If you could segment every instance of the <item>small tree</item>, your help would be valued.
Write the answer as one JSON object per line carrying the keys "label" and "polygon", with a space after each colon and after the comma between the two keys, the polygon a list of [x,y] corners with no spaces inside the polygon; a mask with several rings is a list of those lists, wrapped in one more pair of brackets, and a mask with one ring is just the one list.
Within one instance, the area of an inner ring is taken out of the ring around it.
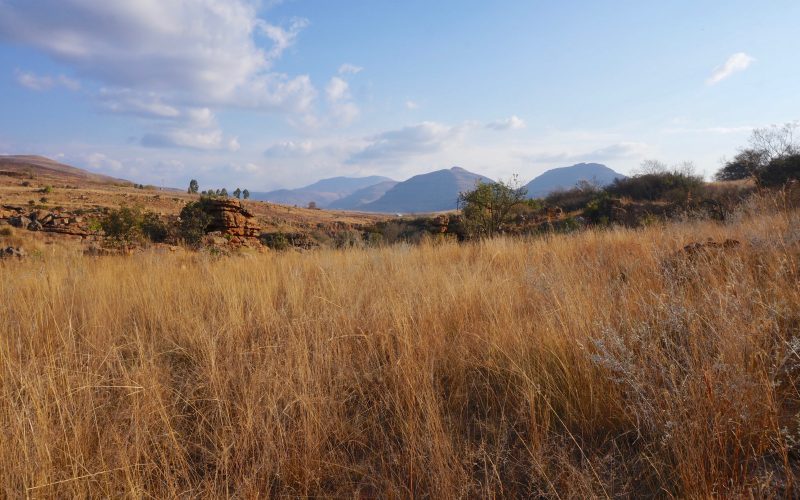
{"label": "small tree", "polygon": [[198,244],[202,239],[212,219],[204,209],[204,198],[199,201],[189,203],[182,208],[180,215],[180,235],[188,244]]}
{"label": "small tree", "polygon": [[238,199],[242,198],[241,197],[242,192],[240,188],[237,187],[233,192],[234,197],[235,197]]}
{"label": "small tree", "polygon": [[317,209],[317,205],[315,201],[310,201],[307,206],[308,209]]}
{"label": "small tree", "polygon": [[243,197],[244,199],[248,199],[250,198],[250,194],[249,190],[245,189],[242,192]]}
{"label": "small tree", "polygon": [[525,203],[527,195],[527,190],[524,186],[520,186],[517,176],[514,176],[510,182],[479,183],[474,190],[459,194],[459,200],[465,224],[469,233],[474,236],[480,236],[493,237],[502,231],[504,225],[508,223],[513,209],[517,206]]}
{"label": "small tree", "polygon": [[228,193],[225,187],[220,190],[220,196],[228,198]]}
{"label": "small tree", "polygon": [[726,163],[715,175],[715,179],[719,181],[728,181],[746,179],[753,177],[767,162],[768,155],[762,150],[748,149],[744,149],[734,157],[734,159]]}
{"label": "small tree", "polygon": [[197,180],[193,179],[192,179],[189,184],[188,193],[191,194],[197,194],[199,190],[199,184]]}

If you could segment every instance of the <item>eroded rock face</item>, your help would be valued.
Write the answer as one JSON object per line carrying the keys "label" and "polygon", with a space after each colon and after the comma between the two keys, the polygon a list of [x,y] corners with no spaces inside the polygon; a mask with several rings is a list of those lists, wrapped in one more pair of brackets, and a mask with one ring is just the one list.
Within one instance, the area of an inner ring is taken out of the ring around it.
{"label": "eroded rock face", "polygon": [[203,201],[203,210],[211,217],[211,221],[208,227],[208,232],[214,232],[218,231],[223,234],[248,238],[257,238],[260,233],[260,227],[256,224],[253,214],[245,208],[241,202],[234,199],[214,198]]}

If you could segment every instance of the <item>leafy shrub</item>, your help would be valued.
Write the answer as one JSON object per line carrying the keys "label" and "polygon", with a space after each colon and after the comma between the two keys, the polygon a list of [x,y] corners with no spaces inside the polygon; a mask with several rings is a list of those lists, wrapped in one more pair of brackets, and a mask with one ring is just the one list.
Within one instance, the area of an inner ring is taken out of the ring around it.
{"label": "leafy shrub", "polygon": [[800,179],[800,154],[786,156],[777,158],[771,161],[764,167],[757,172],[757,177],[759,184],[765,187],[778,187],[783,185],[790,180],[796,179]]}
{"label": "leafy shrub", "polygon": [[695,195],[699,193],[704,183],[701,177],[682,172],[660,172],[656,173],[649,173],[627,178],[617,178],[606,190],[609,194],[620,197],[625,197],[635,200],[646,200],[650,201],[663,200],[676,202],[685,200],[691,194]]}
{"label": "leafy shrub", "polygon": [[289,249],[291,245],[288,239],[285,234],[279,232],[277,233],[262,233],[260,236],[261,243],[271,249],[280,251]]}
{"label": "leafy shrub", "polygon": [[568,190],[558,190],[553,192],[546,196],[545,203],[548,206],[557,206],[568,212],[580,209],[586,206],[600,194],[600,189],[594,185],[585,183]]}
{"label": "leafy shrub", "polygon": [[199,244],[204,236],[212,219],[204,209],[205,201],[203,198],[199,201],[189,203],[182,208],[180,215],[180,220],[179,231],[180,235],[186,243],[193,245]]}
{"label": "leafy shrub", "polygon": [[140,243],[145,241],[160,242],[164,241],[169,232],[166,225],[154,212],[144,211],[138,207],[128,207],[124,206],[118,209],[110,210],[100,221],[100,226],[108,237],[122,243]]}

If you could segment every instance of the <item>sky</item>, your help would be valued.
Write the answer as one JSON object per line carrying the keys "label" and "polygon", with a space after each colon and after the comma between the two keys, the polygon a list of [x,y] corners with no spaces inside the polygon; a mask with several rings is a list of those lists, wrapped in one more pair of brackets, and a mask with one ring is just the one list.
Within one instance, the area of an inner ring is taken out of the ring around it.
{"label": "sky", "polygon": [[548,169],[586,161],[601,162],[622,173],[634,173],[644,159],[655,159],[671,164],[693,160],[698,173],[709,176],[746,144],[752,129],[800,120],[800,39],[797,35],[800,3],[795,0],[753,0],[643,2],[639,0],[497,0],[114,0],[0,0],[0,154],[40,154],[93,171],[148,184],[183,187],[194,177],[203,188],[240,187],[256,191],[303,186],[325,177],[379,175],[400,179],[454,165],[501,180],[516,174],[524,183]]}

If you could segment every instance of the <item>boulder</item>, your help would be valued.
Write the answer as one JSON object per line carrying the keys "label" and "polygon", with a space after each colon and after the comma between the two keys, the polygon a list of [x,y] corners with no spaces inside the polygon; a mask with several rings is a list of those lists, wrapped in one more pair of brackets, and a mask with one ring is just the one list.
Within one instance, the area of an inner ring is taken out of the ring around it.
{"label": "boulder", "polygon": [[252,238],[257,238],[260,233],[260,228],[255,222],[252,213],[246,209],[240,201],[234,199],[220,198],[204,199],[203,206],[203,210],[209,215],[211,220],[207,230],[210,232],[219,232],[223,234]]}

